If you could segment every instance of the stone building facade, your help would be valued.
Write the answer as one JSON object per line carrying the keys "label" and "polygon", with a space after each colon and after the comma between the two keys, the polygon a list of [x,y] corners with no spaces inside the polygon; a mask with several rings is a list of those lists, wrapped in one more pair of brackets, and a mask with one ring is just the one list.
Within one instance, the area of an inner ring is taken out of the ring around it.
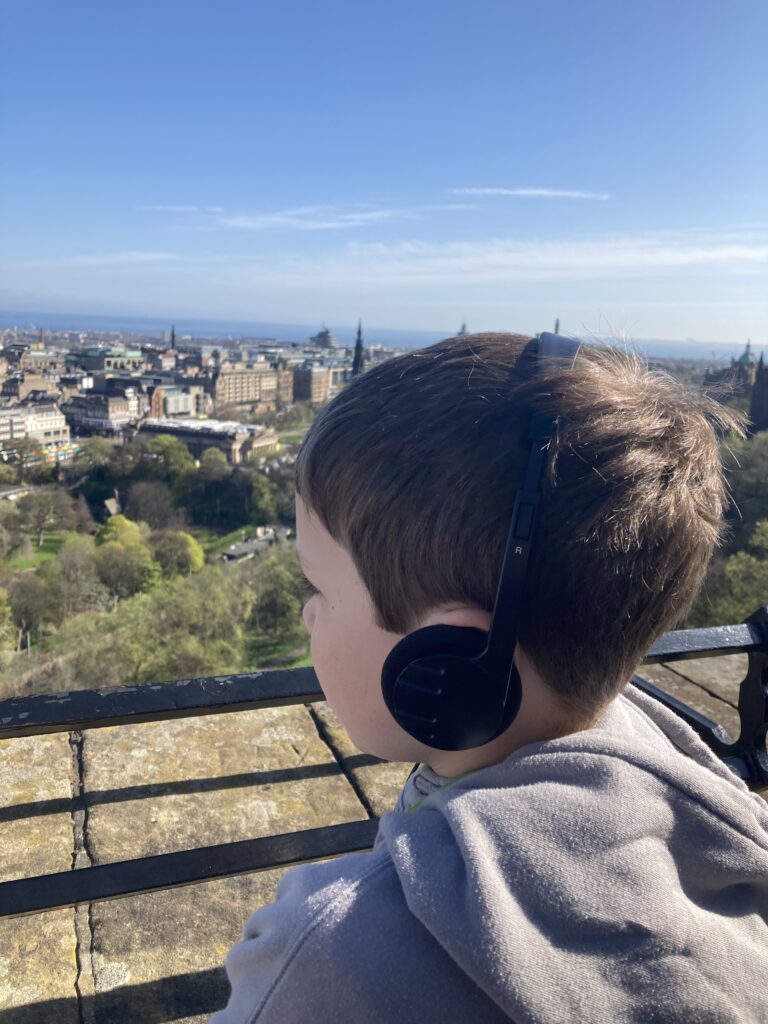
{"label": "stone building facade", "polygon": [[154,435],[163,434],[173,436],[185,444],[194,458],[199,459],[206,448],[215,447],[222,451],[232,465],[237,465],[254,457],[271,454],[278,450],[278,437],[275,431],[261,427],[245,425],[236,422],[212,420],[181,420],[148,418],[140,426],[141,433]]}
{"label": "stone building facade", "polygon": [[329,367],[312,366],[296,367],[293,372],[294,378],[294,400],[308,400],[315,404],[323,404],[329,400],[331,385],[331,375]]}
{"label": "stone building facade", "polygon": [[726,399],[730,397],[749,398],[750,433],[768,430],[768,371],[762,353],[758,361],[752,350],[751,342],[747,341],[744,353],[737,359],[732,359],[730,367],[714,371],[706,370],[703,385],[704,391],[714,391],[718,397]]}
{"label": "stone building facade", "polygon": [[92,393],[91,394],[74,396],[67,402],[62,404],[62,410],[72,431],[77,435],[96,435],[113,436],[122,432],[135,418],[129,399],[121,396]]}

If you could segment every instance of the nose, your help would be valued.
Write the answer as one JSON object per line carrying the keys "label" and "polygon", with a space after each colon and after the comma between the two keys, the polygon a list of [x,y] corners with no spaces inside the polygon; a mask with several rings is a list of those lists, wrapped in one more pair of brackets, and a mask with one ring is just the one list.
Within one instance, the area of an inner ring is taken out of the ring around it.
{"label": "nose", "polygon": [[313,628],[315,617],[314,601],[312,597],[303,607],[302,615],[305,626],[308,632],[311,634]]}

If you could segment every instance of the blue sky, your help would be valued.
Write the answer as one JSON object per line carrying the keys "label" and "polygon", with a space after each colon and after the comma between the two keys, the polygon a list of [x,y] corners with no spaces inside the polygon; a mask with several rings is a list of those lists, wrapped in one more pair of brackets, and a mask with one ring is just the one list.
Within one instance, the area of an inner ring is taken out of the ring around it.
{"label": "blue sky", "polygon": [[768,5],[762,0],[645,0],[642,4],[605,0],[408,0],[376,5],[345,1],[137,0],[122,4],[74,0],[3,0],[0,127],[0,308],[334,324],[363,322],[380,327],[453,330],[465,319],[471,329],[541,330],[559,316],[566,331],[620,336],[768,342],[768,60]]}

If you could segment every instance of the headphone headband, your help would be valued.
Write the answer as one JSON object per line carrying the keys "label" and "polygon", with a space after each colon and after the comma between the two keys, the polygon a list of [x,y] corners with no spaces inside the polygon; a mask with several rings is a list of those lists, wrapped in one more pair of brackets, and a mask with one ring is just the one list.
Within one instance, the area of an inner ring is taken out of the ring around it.
{"label": "headphone headband", "polygon": [[572,365],[581,344],[578,340],[568,337],[548,332],[543,332],[537,336],[537,360],[547,369],[552,369],[561,362],[567,361]]}
{"label": "headphone headband", "polygon": [[[516,717],[522,700],[522,684],[514,659],[522,601],[541,494],[541,484],[556,421],[550,416],[533,412],[527,436],[531,446],[524,480],[516,495],[489,631],[442,625],[426,627],[406,636],[390,652],[382,669],[382,692],[388,708],[405,732],[429,746],[444,750],[461,750],[481,746],[502,733]],[[552,369],[566,362],[572,364],[581,343],[574,339],[545,332],[536,337],[539,368]]]}

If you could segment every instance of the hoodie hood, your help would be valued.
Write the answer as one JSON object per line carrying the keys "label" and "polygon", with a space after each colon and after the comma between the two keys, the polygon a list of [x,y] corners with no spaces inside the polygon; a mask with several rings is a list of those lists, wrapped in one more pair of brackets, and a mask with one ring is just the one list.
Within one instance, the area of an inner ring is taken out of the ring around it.
{"label": "hoodie hood", "polygon": [[659,703],[630,685],[589,730],[522,748],[502,762],[447,783],[423,767],[408,781],[399,812],[383,816],[375,848],[392,858],[408,908],[461,970],[517,1024],[568,1024],[580,1020],[615,1022],[764,1022],[768,1016],[768,806],[725,767],[685,723]]}

